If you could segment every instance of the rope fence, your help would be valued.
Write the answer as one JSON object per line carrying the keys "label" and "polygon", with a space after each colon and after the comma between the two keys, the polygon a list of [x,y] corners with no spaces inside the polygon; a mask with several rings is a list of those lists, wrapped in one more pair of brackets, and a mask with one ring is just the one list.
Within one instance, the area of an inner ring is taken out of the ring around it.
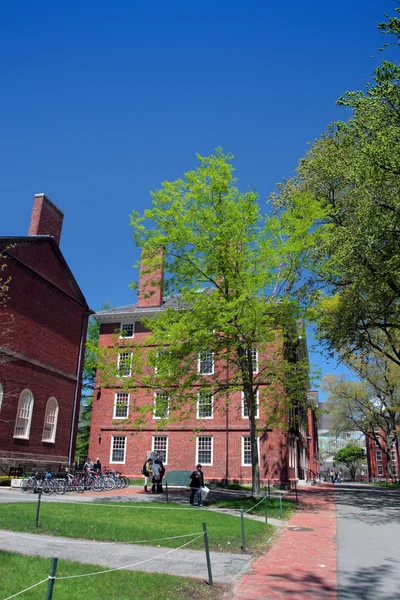
{"label": "rope fence", "polygon": [[[5,600],[10,600],[50,580],[54,583],[56,581],[81,578],[119,571],[132,568],[155,560],[159,560],[166,556],[184,548],[202,537],[207,538],[207,529],[203,530],[200,534],[199,532],[187,535],[194,536],[198,536],[191,540],[190,540],[179,547],[168,551],[162,554],[158,554],[147,559],[119,567],[117,567],[110,569],[104,569],[100,571],[75,575],[57,577],[54,575],[47,578],[4,599]],[[207,567],[209,564],[209,556],[208,549],[206,546],[206,551]],[[187,536],[176,536],[168,538],[159,538],[162,539],[175,539],[178,537],[188,537]],[[212,577],[210,582],[212,584]],[[209,576],[210,574],[210,568],[209,570]]]}

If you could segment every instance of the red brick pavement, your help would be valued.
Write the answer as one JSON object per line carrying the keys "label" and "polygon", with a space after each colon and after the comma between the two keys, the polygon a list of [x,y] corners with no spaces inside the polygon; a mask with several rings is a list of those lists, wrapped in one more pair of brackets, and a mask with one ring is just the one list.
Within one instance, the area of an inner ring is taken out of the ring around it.
{"label": "red brick pavement", "polygon": [[[241,578],[235,588],[233,600],[337,600],[336,559],[336,516],[333,487],[329,484],[299,489],[299,500],[302,506],[289,522],[287,528],[281,531],[277,540],[266,554],[255,560],[250,571]],[[293,530],[294,527],[309,529],[307,530]]]}

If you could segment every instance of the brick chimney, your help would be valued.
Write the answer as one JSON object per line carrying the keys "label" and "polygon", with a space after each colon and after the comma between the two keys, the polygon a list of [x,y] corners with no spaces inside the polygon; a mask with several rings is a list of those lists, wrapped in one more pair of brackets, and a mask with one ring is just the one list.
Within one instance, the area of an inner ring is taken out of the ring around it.
{"label": "brick chimney", "polygon": [[164,248],[159,248],[158,250],[143,248],[141,255],[140,270],[138,292],[138,308],[157,307],[162,305],[163,299],[164,267]]}
{"label": "brick chimney", "polygon": [[53,236],[58,246],[59,245],[64,215],[53,202],[43,194],[35,194],[29,229],[28,236],[43,235]]}

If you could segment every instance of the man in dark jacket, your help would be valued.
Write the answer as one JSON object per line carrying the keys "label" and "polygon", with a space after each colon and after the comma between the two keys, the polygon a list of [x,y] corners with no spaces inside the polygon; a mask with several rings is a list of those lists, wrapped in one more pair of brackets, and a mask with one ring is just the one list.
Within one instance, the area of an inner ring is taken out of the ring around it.
{"label": "man in dark jacket", "polygon": [[204,486],[204,479],[202,469],[202,464],[196,465],[196,470],[191,473],[190,478],[191,495],[190,498],[190,505],[194,505],[195,496],[197,501],[198,506],[202,507],[202,489]]}

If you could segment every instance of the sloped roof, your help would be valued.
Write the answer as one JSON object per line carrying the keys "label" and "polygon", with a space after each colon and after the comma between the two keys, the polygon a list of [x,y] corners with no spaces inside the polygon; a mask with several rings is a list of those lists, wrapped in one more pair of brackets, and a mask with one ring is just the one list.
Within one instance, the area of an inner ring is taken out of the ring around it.
{"label": "sloped roof", "polygon": [[141,316],[145,316],[157,313],[168,308],[172,308],[177,309],[182,307],[180,301],[181,295],[174,295],[176,296],[167,297],[163,302],[161,306],[149,307],[138,307],[137,303],[127,305],[106,310],[97,312],[93,316],[98,322],[109,322],[117,318]]}
{"label": "sloped roof", "polygon": [[[0,248],[4,255],[9,256],[15,261],[51,284],[80,304],[86,309],[93,313],[89,308],[86,300],[61,251],[53,236],[43,235],[36,236],[0,236]],[[35,248],[35,252],[30,251],[29,248]]]}

